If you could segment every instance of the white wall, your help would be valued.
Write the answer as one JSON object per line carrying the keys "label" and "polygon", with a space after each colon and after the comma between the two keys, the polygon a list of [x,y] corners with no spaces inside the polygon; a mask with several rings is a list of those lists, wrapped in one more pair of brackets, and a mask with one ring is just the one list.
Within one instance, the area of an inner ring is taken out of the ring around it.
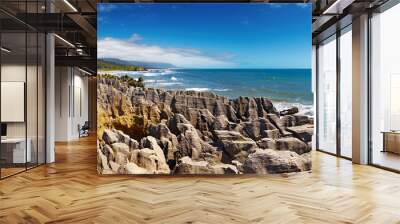
{"label": "white wall", "polygon": [[[3,64],[1,68],[1,81],[12,81],[25,82],[26,69],[25,64]],[[7,136],[10,137],[25,137],[25,122],[11,122],[7,123]],[[7,110],[7,108],[0,108],[3,110]],[[30,69],[29,67],[28,70]]]}
{"label": "white wall", "polygon": [[[82,126],[86,120],[87,122],[88,120],[88,78],[83,76],[82,77],[80,72],[77,76],[75,72],[74,78],[74,93],[73,91],[74,96],[72,96],[74,100],[74,108],[72,108],[72,114],[73,120],[72,118],[71,123],[72,131],[71,129],[72,136],[77,137],[79,137],[79,134],[77,126],[80,124]],[[76,72],[77,70],[74,71]]]}
{"label": "white wall", "polygon": [[55,141],[68,141],[79,138],[78,125],[83,125],[88,119],[88,78],[81,72],[78,69],[70,67],[56,67],[55,98]]}
{"label": "white wall", "polygon": [[65,67],[56,67],[55,70],[55,114],[55,141],[64,141],[68,140],[69,126],[68,122],[69,114],[69,106],[68,102],[70,97],[68,96],[69,92],[70,77],[68,76],[69,72],[69,68]]}
{"label": "white wall", "polygon": [[[1,67],[1,81],[18,81],[25,82],[25,75],[26,73],[25,68],[26,70],[25,64],[21,65],[17,64],[3,64]],[[25,122],[10,122],[12,123],[7,123],[7,137],[25,137]],[[7,110],[7,108],[0,108],[3,110]]]}
{"label": "white wall", "polygon": [[[31,148],[32,162],[36,162],[37,158],[39,163],[44,163],[44,153],[45,148],[44,135],[45,134],[44,127],[45,123],[43,109],[44,111],[44,92],[43,73],[41,73],[41,67],[34,66],[30,65],[26,66],[25,63],[3,63],[1,67],[2,82],[22,82],[26,84],[26,108],[24,101],[22,107],[19,112],[24,114],[26,112],[27,118],[20,122],[5,122],[7,125],[7,138],[25,138],[26,135],[29,140],[30,148]],[[13,108],[7,107],[2,107],[1,109],[3,113],[13,113]],[[24,94],[24,90],[20,90],[20,94]],[[8,96],[2,95],[2,98]]]}

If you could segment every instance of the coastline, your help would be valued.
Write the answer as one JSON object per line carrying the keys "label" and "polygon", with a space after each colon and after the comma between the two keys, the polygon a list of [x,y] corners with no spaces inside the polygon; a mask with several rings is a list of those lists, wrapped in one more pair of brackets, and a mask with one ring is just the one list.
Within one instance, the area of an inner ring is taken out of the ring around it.
{"label": "coastline", "polygon": [[250,173],[259,174],[267,174],[308,171],[311,167],[311,142],[314,124],[312,118],[299,114],[297,108],[291,108],[287,110],[277,110],[270,99],[263,97],[239,97],[232,100],[211,92],[178,91],[143,87],[143,81],[136,82],[128,76],[99,75],[98,80],[97,109],[98,113],[98,172],[102,174],[242,174]]}
{"label": "coastline", "polygon": [[[266,97],[270,99],[279,110],[284,110],[293,107],[297,107],[299,110],[299,114],[306,115],[313,118],[313,109],[312,98],[310,97],[311,89],[307,92],[306,89],[291,95],[287,94],[288,88],[284,87],[289,77],[279,80],[279,74],[268,79],[264,82],[268,85],[265,89],[269,89],[268,86],[277,87],[271,91],[272,94],[263,93],[262,90],[258,90],[256,85],[259,83],[253,83],[248,86],[247,87],[244,79],[240,86],[229,85],[225,85],[225,80],[222,81],[222,84],[210,86],[213,80],[206,82],[195,77],[190,73],[182,73],[182,71],[208,71],[218,74],[219,70],[232,72],[233,69],[193,69],[171,68],[167,69],[147,69],[147,71],[123,71],[119,70],[105,71],[98,71],[99,75],[105,73],[120,76],[127,75],[135,79],[143,76],[145,87],[150,88],[156,88],[170,90],[205,92],[212,92],[218,95],[224,96],[230,99],[234,99],[240,96],[245,97]],[[247,94],[243,94],[243,89],[241,91],[236,88],[245,88],[248,87],[249,91]],[[238,71],[261,70],[263,69],[234,69]],[[280,71],[280,69],[266,69],[274,71]],[[295,69],[282,69],[285,70],[297,70]],[[217,77],[210,77],[210,79],[214,79]],[[188,81],[185,81],[187,76]],[[237,75],[235,78],[238,79]]]}

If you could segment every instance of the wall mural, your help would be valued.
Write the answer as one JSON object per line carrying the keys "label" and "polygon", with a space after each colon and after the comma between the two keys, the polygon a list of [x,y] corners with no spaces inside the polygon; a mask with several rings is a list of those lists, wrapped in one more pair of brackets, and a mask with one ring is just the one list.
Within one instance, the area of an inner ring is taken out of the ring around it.
{"label": "wall mural", "polygon": [[313,98],[311,87],[311,4],[98,4],[98,148],[97,169],[100,174],[268,174],[307,171],[311,168],[311,142],[313,131]]}

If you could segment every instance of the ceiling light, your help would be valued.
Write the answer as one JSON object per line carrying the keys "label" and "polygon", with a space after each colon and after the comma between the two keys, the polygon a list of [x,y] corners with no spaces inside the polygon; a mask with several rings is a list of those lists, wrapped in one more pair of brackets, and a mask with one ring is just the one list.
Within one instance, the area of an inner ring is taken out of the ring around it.
{"label": "ceiling light", "polygon": [[74,12],[78,12],[78,11],[68,0],[64,0],[65,4],[67,4]]}
{"label": "ceiling light", "polygon": [[0,48],[2,52],[3,51],[7,53],[10,53],[12,51],[6,48],[2,47]]}
{"label": "ceiling light", "polygon": [[326,9],[322,14],[326,14],[330,13],[331,10],[337,7],[337,6],[340,1],[341,0],[336,0],[333,4]]}
{"label": "ceiling light", "polygon": [[76,51],[78,54],[79,55],[83,55],[83,49],[79,48],[77,48]]}
{"label": "ceiling light", "polygon": [[324,11],[322,14],[326,15],[329,14],[342,14],[344,9],[346,8],[354,2],[356,0],[337,0],[325,10]]}
{"label": "ceiling light", "polygon": [[84,73],[90,76],[93,75],[87,71],[84,70],[78,67],[78,71],[79,70]]}
{"label": "ceiling light", "polygon": [[75,48],[75,45],[74,45],[70,42],[60,36],[56,34],[53,35],[65,43],[73,48]]}

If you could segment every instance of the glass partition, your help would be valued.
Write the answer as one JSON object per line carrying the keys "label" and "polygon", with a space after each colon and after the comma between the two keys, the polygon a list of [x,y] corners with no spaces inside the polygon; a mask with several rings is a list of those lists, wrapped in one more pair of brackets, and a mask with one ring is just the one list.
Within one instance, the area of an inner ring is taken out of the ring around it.
{"label": "glass partition", "polygon": [[[45,34],[26,24],[15,18],[11,15],[0,12],[0,45],[1,49],[0,66],[0,90],[1,95],[0,100],[1,141],[0,148],[0,178],[4,178],[37,166],[45,162],[45,72],[45,60],[46,56],[45,47],[46,41]],[[0,6],[9,9],[13,9],[18,13],[39,13],[43,11],[43,1],[25,2],[27,1],[11,2],[5,2],[1,1]]]}
{"label": "glass partition", "polygon": [[1,104],[0,108],[1,112],[1,122],[2,130],[1,145],[2,177],[6,177],[25,170],[27,162],[31,162],[31,152],[27,144],[26,137],[27,130],[26,121],[25,101],[26,97],[26,82],[27,68],[26,64],[27,56],[27,37],[25,32],[14,32],[4,33],[4,31],[1,35],[2,54],[1,61]]}
{"label": "glass partition", "polygon": [[45,34],[41,33],[38,33],[38,56],[37,73],[38,71],[37,78],[37,161],[39,165],[45,163],[46,159],[45,146],[46,148],[45,141],[45,117],[46,113],[45,112],[46,87],[45,80],[46,82],[45,74],[46,56],[45,47],[46,43]]}
{"label": "glass partition", "polygon": [[318,114],[318,134],[318,142],[317,149],[331,153],[336,153],[336,82],[336,75],[337,77],[336,68],[336,36],[334,35],[319,45],[318,50],[318,99],[318,106],[317,110]]}
{"label": "glass partition", "polygon": [[27,117],[27,150],[30,151],[30,159],[27,164],[27,168],[33,167],[37,165],[38,152],[37,150],[38,142],[37,135],[38,130],[37,119],[38,113],[37,109],[38,101],[37,103],[38,93],[38,87],[37,89],[38,79],[38,34],[34,32],[27,32],[27,50],[28,54],[27,69],[26,103],[27,105],[26,109]]}
{"label": "glass partition", "polygon": [[340,102],[340,151],[341,155],[348,158],[352,158],[352,31],[351,25],[341,31],[340,42]]}
{"label": "glass partition", "polygon": [[370,132],[372,144],[371,147],[371,159],[373,164],[396,170],[400,170],[400,103],[399,99],[400,93],[400,65],[399,61],[400,43],[400,35],[398,27],[398,23],[400,20],[400,4],[399,4],[379,14],[374,15],[371,20],[372,60],[371,85],[370,112],[371,128]]}

